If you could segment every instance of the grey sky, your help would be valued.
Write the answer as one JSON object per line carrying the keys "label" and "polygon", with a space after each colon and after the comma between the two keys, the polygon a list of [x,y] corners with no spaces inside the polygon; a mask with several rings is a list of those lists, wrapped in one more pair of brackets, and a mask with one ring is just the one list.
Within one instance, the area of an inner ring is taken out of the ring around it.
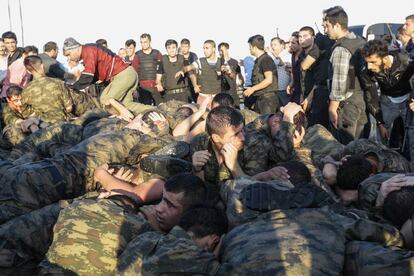
{"label": "grey sky", "polygon": [[[133,37],[138,43],[140,33],[149,32],[153,38],[153,47],[159,49],[164,53],[164,41],[172,37],[178,41],[185,36],[192,41],[192,50],[198,54],[202,53],[202,42],[207,39],[213,39],[218,43],[224,41],[230,43],[232,55],[237,58],[241,58],[248,54],[247,40],[250,36],[258,33],[264,35],[267,44],[271,37],[275,37],[277,27],[282,38],[288,38],[289,34],[303,26],[308,25],[315,28],[315,21],[320,26],[322,10],[335,5],[342,5],[347,12],[349,17],[350,25],[356,25],[368,22],[383,22],[402,23],[406,15],[414,13],[407,8],[412,6],[412,2],[404,0],[396,1],[363,1],[359,0],[337,1],[322,0],[302,1],[266,1],[262,0],[232,1],[215,0],[203,1],[185,1],[181,0],[169,1],[153,0],[149,1],[125,0],[121,1],[105,0],[71,0],[67,1],[51,0],[21,0],[23,16],[24,32],[24,41],[26,45],[33,44],[40,48],[48,41],[56,41],[61,48],[64,39],[71,35],[82,43],[94,42],[97,38],[104,38],[108,40],[109,46],[116,53],[126,40]],[[18,0],[0,0],[0,32],[9,30],[8,2],[10,2],[12,22],[12,30],[16,32],[21,43],[20,21]],[[393,6],[383,4],[393,2]]]}

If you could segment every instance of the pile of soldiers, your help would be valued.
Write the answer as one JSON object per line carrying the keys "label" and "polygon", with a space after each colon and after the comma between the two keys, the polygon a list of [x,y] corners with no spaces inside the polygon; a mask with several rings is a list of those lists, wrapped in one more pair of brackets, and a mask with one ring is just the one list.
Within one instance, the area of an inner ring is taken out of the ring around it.
{"label": "pile of soldiers", "polygon": [[[85,69],[70,86],[62,80],[46,76],[44,60],[33,53],[34,47],[25,48],[21,64],[34,79],[24,85],[7,86],[6,102],[2,108],[3,129],[0,145],[0,275],[163,275],[167,274],[230,275],[412,275],[414,265],[414,166],[398,152],[372,140],[355,137],[348,143],[341,142],[322,124],[307,125],[309,117],[304,106],[292,101],[279,108],[276,93],[277,72],[262,69],[269,65],[262,35],[249,38],[251,52],[259,56],[253,70],[253,86],[243,92],[257,97],[253,110],[239,109],[232,93],[221,92],[225,78],[234,79],[235,73],[219,59],[212,68],[206,57],[200,63],[184,64],[175,68],[170,58],[168,82],[166,90],[170,100],[152,105],[134,101],[134,93],[145,90],[152,95],[162,88],[162,84],[139,78],[133,68],[109,50],[94,44],[82,45],[72,38],[65,40],[63,53],[74,61],[83,60]],[[199,82],[192,87],[198,96],[198,104],[186,102],[189,87],[169,87],[189,75],[198,74]],[[384,47],[380,41],[373,41],[362,50],[367,59],[378,54],[367,51]],[[403,82],[407,84],[414,71],[412,61],[405,67]],[[351,102],[344,100],[348,106],[337,106],[339,115],[344,110],[352,110]],[[165,46],[174,54],[177,44],[170,40]],[[214,41],[206,41],[204,50],[213,52]],[[342,123],[337,130],[350,127]]]}

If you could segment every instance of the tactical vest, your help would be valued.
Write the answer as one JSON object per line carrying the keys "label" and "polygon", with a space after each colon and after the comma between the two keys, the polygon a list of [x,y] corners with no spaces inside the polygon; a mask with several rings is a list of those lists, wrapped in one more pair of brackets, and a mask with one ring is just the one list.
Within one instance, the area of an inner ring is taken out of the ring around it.
{"label": "tactical vest", "polygon": [[185,77],[183,77],[175,78],[175,74],[181,70],[183,70],[182,69],[184,65],[184,57],[181,55],[177,55],[177,61],[175,62],[170,62],[168,55],[163,55],[162,60],[163,71],[164,73],[162,77],[162,84],[165,90],[178,89],[187,87],[188,85]]}
{"label": "tactical vest", "polygon": [[207,60],[206,58],[201,58],[199,59],[201,67],[200,69],[201,73],[202,74],[198,74],[197,79],[197,83],[202,86],[201,87],[201,92],[207,94],[216,94],[221,92],[221,77],[216,73],[220,71],[221,71],[221,62],[219,57],[215,65],[210,65]]}
{"label": "tactical vest", "polygon": [[[263,81],[265,78],[264,72],[263,74],[260,69],[261,65],[262,62],[265,57],[269,57],[270,58],[267,53],[263,53],[256,61],[252,72],[252,85],[256,85]],[[273,71],[273,79],[272,84],[263,89],[259,90],[254,93],[255,96],[260,96],[269,93],[273,93],[278,91],[278,81],[277,66]]]}
{"label": "tactical vest", "polygon": [[[366,44],[365,40],[359,37],[355,39],[350,39],[345,37],[336,41],[336,42],[333,46],[332,53],[336,47],[342,47],[348,50],[352,54],[350,61],[348,73],[347,84],[348,89],[347,90],[348,93],[358,92],[362,91],[362,89],[358,77],[360,73],[365,65],[365,62],[361,54],[360,49]],[[330,69],[329,80],[332,81],[333,71],[331,67]]]}
{"label": "tactical vest", "polygon": [[160,53],[158,50],[153,49],[150,54],[146,54],[141,50],[140,50],[136,53],[138,57],[140,65],[138,74],[140,82],[142,80],[155,80],[156,78],[157,68],[158,64],[157,57]]}

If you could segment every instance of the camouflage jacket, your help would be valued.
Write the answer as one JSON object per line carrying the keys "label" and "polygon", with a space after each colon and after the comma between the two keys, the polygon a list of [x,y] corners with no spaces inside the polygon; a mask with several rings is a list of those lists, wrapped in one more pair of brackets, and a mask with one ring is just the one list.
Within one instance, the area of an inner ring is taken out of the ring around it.
{"label": "camouflage jacket", "polygon": [[45,77],[41,77],[30,82],[27,87],[25,87],[22,93],[22,103],[29,106],[36,116],[39,116],[42,121],[53,123],[69,120],[69,114],[66,110],[67,107],[72,107],[72,100],[66,87],[65,86],[63,81],[56,79]]}
{"label": "camouflage jacket", "polygon": [[159,275],[164,274],[209,275],[215,275],[220,265],[213,254],[198,247],[184,230],[176,225],[167,235],[157,232],[148,232],[141,235],[129,243],[127,247],[119,258],[118,266],[115,275]]}

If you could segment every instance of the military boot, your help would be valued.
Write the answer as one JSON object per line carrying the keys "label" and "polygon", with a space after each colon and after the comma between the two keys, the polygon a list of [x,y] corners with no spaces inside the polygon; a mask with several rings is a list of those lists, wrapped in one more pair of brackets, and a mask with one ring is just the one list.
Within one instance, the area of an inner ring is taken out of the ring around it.
{"label": "military boot", "polygon": [[177,174],[185,172],[192,172],[192,163],[179,158],[166,155],[151,155],[141,159],[140,164],[140,168],[144,171],[150,173],[159,175],[167,179]]}
{"label": "military boot", "polygon": [[180,141],[174,141],[153,153],[153,155],[166,156],[173,156],[179,158],[184,158],[190,154],[190,147],[188,143]]}
{"label": "military boot", "polygon": [[255,183],[248,186],[243,189],[240,194],[240,199],[244,206],[250,209],[258,211],[269,211],[279,209],[285,210],[288,209],[311,207],[314,201],[314,190],[310,184],[300,184],[289,190],[280,190],[272,186],[271,184],[259,182],[260,183]]}

